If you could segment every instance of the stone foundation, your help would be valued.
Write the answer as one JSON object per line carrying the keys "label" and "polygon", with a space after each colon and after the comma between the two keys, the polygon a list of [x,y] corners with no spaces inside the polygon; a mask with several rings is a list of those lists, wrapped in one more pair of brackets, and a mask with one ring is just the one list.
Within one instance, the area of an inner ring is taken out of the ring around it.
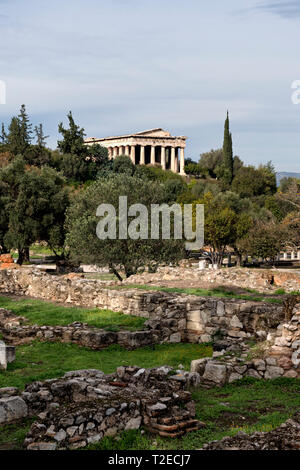
{"label": "stone foundation", "polygon": [[195,374],[179,375],[168,366],[151,369],[141,369],[137,367],[118,367],[116,374],[106,375],[98,370],[85,370],[66,373],[63,378],[29,384],[20,395],[16,396],[16,389],[0,389],[0,423],[9,422],[22,417],[38,415],[38,419],[32,426],[24,442],[25,449],[35,450],[76,449],[99,441],[105,436],[113,436],[124,430],[138,429],[143,425],[151,432],[167,437],[179,437],[188,432],[197,430],[204,424],[195,420],[195,405],[191,398],[190,392],[183,390],[188,383],[193,384]]}
{"label": "stone foundation", "polygon": [[253,336],[264,340],[271,329],[276,329],[284,317],[282,305],[233,299],[219,299],[172,293],[143,291],[139,289],[105,289],[96,280],[78,279],[70,279],[63,276],[50,275],[36,270],[22,268],[18,270],[6,270],[0,271],[0,291],[10,293],[29,296],[41,299],[88,307],[95,307],[121,312],[125,314],[139,316],[147,319],[145,326],[150,330],[159,331],[161,341],[202,343],[214,341],[216,337],[222,337],[233,343],[240,343]]}

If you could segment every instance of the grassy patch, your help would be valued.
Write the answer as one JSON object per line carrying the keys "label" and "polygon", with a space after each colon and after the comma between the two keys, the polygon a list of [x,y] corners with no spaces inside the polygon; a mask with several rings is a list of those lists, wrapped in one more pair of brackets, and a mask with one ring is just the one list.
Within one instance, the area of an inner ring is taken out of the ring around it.
{"label": "grassy patch", "polygon": [[34,419],[25,419],[16,423],[9,424],[0,427],[0,450],[22,450],[22,445],[28,431]]}
{"label": "grassy patch", "polygon": [[189,370],[191,360],[211,356],[212,352],[211,346],[200,344],[165,344],[142,348],[132,351],[128,351],[117,345],[110,346],[110,347],[101,351],[95,351],[72,344],[54,343],[43,343],[36,341],[30,344],[18,347],[16,350],[16,361],[8,365],[8,370],[5,372],[0,372],[0,387],[13,386],[23,388],[25,384],[38,380],[43,380],[62,376],[66,372],[71,370],[88,369],[97,369],[101,370],[105,373],[113,373],[119,365],[135,365],[148,368],[167,364],[175,368],[181,363]]}
{"label": "grassy patch", "polygon": [[0,297],[0,308],[5,308],[12,311],[17,315],[24,316],[28,319],[28,324],[37,324],[41,326],[45,325],[52,326],[65,326],[75,321],[79,321],[93,326],[111,331],[116,331],[123,329],[134,331],[142,329],[145,322],[144,318],[124,314],[108,310],[92,309],[73,307],[67,307],[56,304],[34,299],[14,299],[7,297]]}
{"label": "grassy patch", "polygon": [[172,440],[150,435],[147,431],[142,437],[139,431],[126,432],[116,438],[106,437],[99,443],[87,448],[93,450],[120,450],[124,449],[133,450],[176,450],[196,450],[201,448],[204,444],[213,440],[218,440],[226,436],[232,436],[241,431],[248,433],[259,431],[269,431],[277,427],[296,412],[300,406],[300,379],[278,379],[270,381],[259,380],[248,378],[225,387],[207,390],[199,389],[193,392],[193,397],[196,402],[197,418],[206,423],[206,427],[196,432],[188,434],[179,439]]}
{"label": "grassy patch", "polygon": [[116,281],[117,279],[117,278],[114,274],[108,273],[85,273],[84,276],[87,279],[101,280],[104,281],[108,280],[112,280]]}

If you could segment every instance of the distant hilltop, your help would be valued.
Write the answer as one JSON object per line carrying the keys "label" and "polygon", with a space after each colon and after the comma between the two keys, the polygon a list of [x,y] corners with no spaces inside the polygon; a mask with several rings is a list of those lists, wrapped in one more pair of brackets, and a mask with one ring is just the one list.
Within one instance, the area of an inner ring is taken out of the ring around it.
{"label": "distant hilltop", "polygon": [[277,174],[276,172],[277,185],[279,185],[281,179],[287,177],[285,178],[293,177],[291,178],[296,178],[300,179],[300,173],[286,172],[278,172]]}

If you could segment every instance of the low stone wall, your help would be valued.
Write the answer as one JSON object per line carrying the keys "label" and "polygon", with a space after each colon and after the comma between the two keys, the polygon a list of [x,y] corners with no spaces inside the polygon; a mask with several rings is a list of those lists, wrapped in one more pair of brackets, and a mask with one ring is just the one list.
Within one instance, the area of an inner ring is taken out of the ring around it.
{"label": "low stone wall", "polygon": [[183,282],[186,287],[190,283],[194,287],[198,285],[207,287],[205,288],[220,286],[248,288],[257,290],[260,292],[273,292],[280,288],[284,288],[286,292],[296,291],[300,290],[300,274],[294,271],[285,269],[262,269],[233,267],[225,269],[198,269],[198,264],[194,263],[193,267],[187,265],[187,263],[183,263],[179,266],[175,267],[159,267],[156,273],[150,273],[146,272],[131,276],[123,281],[123,284],[158,285],[164,284],[170,286],[182,286]]}
{"label": "low stone wall", "polygon": [[224,337],[233,342],[239,343],[252,336],[263,339],[267,336],[269,330],[277,327],[284,317],[283,309],[281,305],[232,299],[219,299],[153,291],[145,291],[137,289],[105,289],[95,280],[80,279],[46,274],[36,270],[22,268],[18,270],[6,270],[0,271],[0,291],[14,294],[31,296],[37,298],[81,306],[121,311],[125,314],[139,316],[148,319],[145,325],[149,330],[160,330],[161,341],[179,342],[184,341],[196,343],[210,342],[215,336]]}
{"label": "low stone wall", "polygon": [[142,424],[150,431],[166,437],[179,437],[188,432],[197,430],[204,424],[195,420],[195,405],[191,398],[190,392],[183,390],[188,383],[193,383],[195,374],[175,375],[171,367],[165,366],[153,369],[141,369],[137,367],[118,367],[116,374],[106,375],[98,370],[87,370],[68,372],[63,378],[31,383],[18,397],[15,389],[0,389],[0,424],[28,416],[38,416],[38,420],[32,426],[24,442],[24,447],[30,450],[76,449],[99,441],[105,436],[112,436],[124,430],[139,429]]}
{"label": "low stone wall", "polygon": [[205,358],[192,361],[191,366],[191,371],[200,374],[200,384],[207,387],[219,386],[247,377],[252,377],[260,379],[274,379],[279,377],[296,378],[300,378],[300,311],[293,316],[290,322],[280,324],[274,332],[268,334],[266,341],[261,343],[256,353],[258,357],[247,361],[247,356],[251,355],[251,349],[242,353],[240,357],[231,356],[225,351],[218,353],[214,353],[215,358]]}

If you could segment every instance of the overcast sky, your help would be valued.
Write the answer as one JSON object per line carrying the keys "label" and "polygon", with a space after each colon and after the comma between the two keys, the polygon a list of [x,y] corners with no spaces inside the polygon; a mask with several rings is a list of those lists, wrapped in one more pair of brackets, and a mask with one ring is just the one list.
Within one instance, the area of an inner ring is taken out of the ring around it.
{"label": "overcast sky", "polygon": [[272,160],[277,170],[300,172],[300,105],[291,104],[292,82],[300,78],[299,48],[300,40],[300,1],[177,0],[0,0],[0,28],[1,33],[0,78],[7,83],[7,103],[0,105],[1,120],[7,123],[24,102],[34,123],[43,122],[46,133],[51,135],[47,144],[56,148],[58,121],[66,121],[66,113],[72,109],[76,122],[86,129],[87,136],[101,137],[124,134],[162,126],[175,135],[187,135],[188,139],[186,156],[198,160],[200,153],[222,146],[224,119],[228,108],[230,113],[234,150],[246,163],[256,164]]}

